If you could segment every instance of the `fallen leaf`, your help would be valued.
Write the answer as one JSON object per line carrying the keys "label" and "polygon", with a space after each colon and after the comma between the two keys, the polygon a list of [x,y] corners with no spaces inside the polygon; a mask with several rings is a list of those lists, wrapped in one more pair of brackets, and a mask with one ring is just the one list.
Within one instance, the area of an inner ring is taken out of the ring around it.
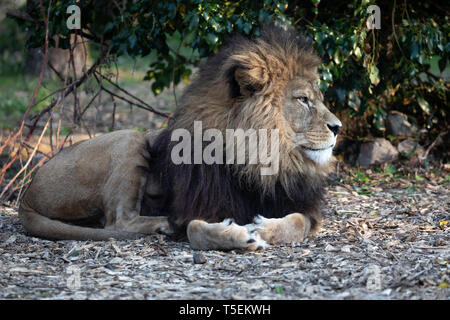
{"label": "fallen leaf", "polygon": [[441,265],[443,265],[450,264],[450,260],[446,260],[442,262],[439,261],[439,258],[436,257],[436,261]]}

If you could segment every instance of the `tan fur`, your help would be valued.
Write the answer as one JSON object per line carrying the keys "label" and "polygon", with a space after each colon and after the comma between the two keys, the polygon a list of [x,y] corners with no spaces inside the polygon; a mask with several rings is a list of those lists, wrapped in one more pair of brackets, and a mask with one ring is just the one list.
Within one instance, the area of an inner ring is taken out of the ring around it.
{"label": "tan fur", "polygon": [[[19,213],[22,224],[30,235],[51,239],[104,240],[111,238],[135,238],[145,234],[159,232],[171,233],[166,217],[149,217],[139,216],[142,199],[140,197],[146,185],[146,174],[136,166],[146,166],[146,159],[141,155],[146,153],[146,138],[143,133],[132,130],[123,130],[103,135],[74,145],[60,152],[39,170],[25,194],[20,206]],[[98,219],[99,214],[104,224],[104,229],[76,226],[71,223],[92,219]]]}
{"label": "tan fur", "polygon": [[239,249],[250,250],[250,251],[263,249],[267,247],[266,242],[260,238],[258,234],[254,232],[252,235],[250,226],[240,226],[230,221],[225,220],[224,222],[218,223],[210,223],[200,220],[194,220],[189,223],[187,230],[187,234],[190,244],[193,249],[208,250],[215,249],[224,250]]}
{"label": "tan fur", "polygon": [[298,213],[293,213],[281,218],[273,218],[269,219],[262,217],[257,218],[253,226],[258,232],[262,239],[271,244],[275,244],[295,242],[301,242],[308,236],[310,229],[310,224],[309,219],[302,214]]}
{"label": "tan fur", "polygon": [[226,220],[220,223],[210,223],[200,220],[193,220],[188,224],[187,234],[190,244],[193,249],[216,249],[227,250],[231,249],[260,250],[265,248],[270,244],[276,244],[298,242],[303,241],[308,235],[310,231],[310,224],[309,219],[302,214],[298,213],[294,213],[288,215],[283,218],[273,218],[269,219],[262,217],[256,217],[253,223],[242,226]]}

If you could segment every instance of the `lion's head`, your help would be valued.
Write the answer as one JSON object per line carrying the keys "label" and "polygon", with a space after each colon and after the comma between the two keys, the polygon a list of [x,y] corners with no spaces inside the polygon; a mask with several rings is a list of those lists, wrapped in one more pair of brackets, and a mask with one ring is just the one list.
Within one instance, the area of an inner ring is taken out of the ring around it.
{"label": "lion's head", "polygon": [[[171,198],[166,201],[174,225],[184,225],[192,219],[201,218],[210,221],[220,221],[226,218],[234,218],[237,223],[246,224],[258,213],[266,217],[281,217],[293,212],[302,212],[310,217],[313,230],[318,225],[324,178],[328,172],[329,162],[341,123],[324,105],[323,96],[317,84],[319,76],[317,70],[320,60],[314,53],[311,42],[294,32],[271,26],[264,28],[261,36],[254,39],[236,36],[224,47],[201,67],[196,78],[188,87],[181,98],[177,109],[165,133],[161,135],[151,153],[156,160],[151,164],[156,172],[163,172],[161,178]],[[279,169],[274,175],[261,175],[261,164],[195,164],[175,165],[168,156],[174,145],[169,136],[177,129],[186,129],[192,132],[195,121],[201,121],[203,130],[216,129],[223,133],[228,129],[255,129],[276,130],[278,138]]]}
{"label": "lion's head", "polygon": [[280,136],[280,174],[275,176],[260,176],[260,165],[247,165],[244,171],[240,165],[236,170],[244,178],[254,181],[258,181],[268,190],[279,180],[289,190],[290,176],[300,173],[310,176],[322,175],[327,172],[341,122],[324,106],[322,94],[318,86],[319,76],[317,70],[320,60],[314,52],[312,42],[292,31],[287,31],[278,27],[271,26],[263,28],[262,36],[252,40],[241,36],[236,36],[230,40],[229,44],[208,60],[201,68],[197,77],[183,95],[180,106],[175,115],[175,127],[191,128],[194,120],[203,121],[203,129],[216,128],[223,132],[227,129],[278,129]]}

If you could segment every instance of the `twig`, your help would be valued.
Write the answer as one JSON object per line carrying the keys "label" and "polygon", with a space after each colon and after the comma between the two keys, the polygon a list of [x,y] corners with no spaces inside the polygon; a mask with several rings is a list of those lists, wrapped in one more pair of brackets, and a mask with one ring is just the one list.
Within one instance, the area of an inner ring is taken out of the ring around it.
{"label": "twig", "polygon": [[[68,85],[66,90],[63,94],[62,100],[74,90],[74,88],[78,88],[95,70],[103,60],[104,59],[104,55],[102,55],[94,64],[86,73],[84,73],[82,77]],[[42,116],[44,114],[50,110],[57,104],[58,100],[54,100],[49,105],[36,115],[32,117],[32,120],[34,120],[34,124],[38,123],[37,122]]]}
{"label": "twig", "polygon": [[[98,73],[100,72],[94,72],[99,76],[107,81],[111,84],[116,88],[134,99],[144,106],[146,110],[153,112],[161,116],[162,116],[166,117],[170,115],[162,111],[157,110],[145,102],[141,99],[135,96],[128,91],[118,85],[102,74]],[[133,104],[137,106],[139,105],[132,103]]]}
{"label": "twig", "polygon": [[115,121],[116,107],[116,103],[117,102],[113,101],[113,105],[112,120],[111,129],[114,130],[115,125]]}
{"label": "twig", "polygon": [[[1,194],[0,195],[0,199],[2,198],[4,194],[14,182],[17,178],[28,166],[32,160],[36,152],[47,129],[49,122],[50,118],[49,118],[46,123],[42,132],[39,138],[37,143],[34,148],[32,153],[27,162],[19,171],[9,182],[3,190]],[[21,150],[17,151],[20,152],[20,151]]]}
{"label": "twig", "polygon": [[51,150],[49,153],[45,154],[41,153],[43,154],[42,160],[41,158],[38,163],[23,177],[16,187],[12,188],[12,189],[9,194],[5,197],[4,201],[7,201],[17,189],[22,188],[29,182],[25,183],[26,179],[38,168],[47,160],[51,158],[55,153],[56,152],[60,151],[62,147],[66,144],[68,137],[72,134],[73,130],[73,128],[66,136],[63,142],[56,147],[55,150]]}
{"label": "twig", "polygon": [[65,80],[62,74],[55,68],[51,62],[52,61],[48,61],[48,65],[50,68],[57,76],[61,81],[64,81]]}
{"label": "twig", "polygon": [[130,104],[143,109],[154,113],[164,117],[168,117],[168,114],[165,113],[161,111],[155,110],[154,108],[150,107],[131,101],[124,97],[120,96],[109,90],[102,85],[101,86],[102,90],[103,90],[112,96],[113,96]]}
{"label": "twig", "polygon": [[170,113],[164,121],[160,126],[159,128],[163,128],[164,126],[165,125],[169,122],[173,115],[173,113]]}
{"label": "twig", "polygon": [[398,40],[398,38],[395,29],[395,14],[396,0],[394,0],[392,14],[392,24],[393,34],[397,44],[403,56],[405,56],[405,55]]}
{"label": "twig", "polygon": [[91,105],[93,102],[97,97],[100,93],[102,89],[100,88],[96,93],[91,99],[89,102],[83,110],[80,115],[81,119],[82,118],[84,114]]}
{"label": "twig", "polygon": [[[73,77],[74,80],[77,80],[76,68],[75,66],[74,51],[76,47],[77,43],[77,35],[75,35],[74,40],[70,47],[70,52],[69,50],[70,56],[69,63],[72,67]],[[78,115],[79,113],[78,108],[79,110],[79,104],[77,92],[77,87],[75,87],[72,91],[74,99],[73,119],[73,123],[78,124],[80,123],[80,119]],[[72,40],[72,35],[71,38]]]}

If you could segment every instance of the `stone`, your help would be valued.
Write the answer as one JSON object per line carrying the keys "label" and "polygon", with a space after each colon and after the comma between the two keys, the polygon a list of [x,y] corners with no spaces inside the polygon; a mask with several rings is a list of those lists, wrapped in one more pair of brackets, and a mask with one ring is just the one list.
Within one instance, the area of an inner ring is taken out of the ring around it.
{"label": "stone", "polygon": [[423,155],[425,151],[423,147],[416,141],[409,139],[403,141],[398,144],[397,149],[402,156],[410,157],[414,155],[418,155],[419,157],[423,156]]}
{"label": "stone", "polygon": [[396,111],[391,111],[387,117],[386,122],[386,129],[388,134],[395,136],[411,136],[418,131],[417,127],[412,124],[408,121],[408,117],[404,114],[400,112]]}
{"label": "stone", "polygon": [[383,138],[378,138],[373,141],[364,143],[361,145],[359,155],[357,161],[357,165],[361,165],[363,167],[367,167],[371,165],[380,164],[386,163],[394,160],[398,158],[399,153],[395,147],[387,140]]}
{"label": "stone", "polygon": [[193,255],[193,262],[196,264],[202,264],[206,263],[206,259],[202,253],[195,252]]}

